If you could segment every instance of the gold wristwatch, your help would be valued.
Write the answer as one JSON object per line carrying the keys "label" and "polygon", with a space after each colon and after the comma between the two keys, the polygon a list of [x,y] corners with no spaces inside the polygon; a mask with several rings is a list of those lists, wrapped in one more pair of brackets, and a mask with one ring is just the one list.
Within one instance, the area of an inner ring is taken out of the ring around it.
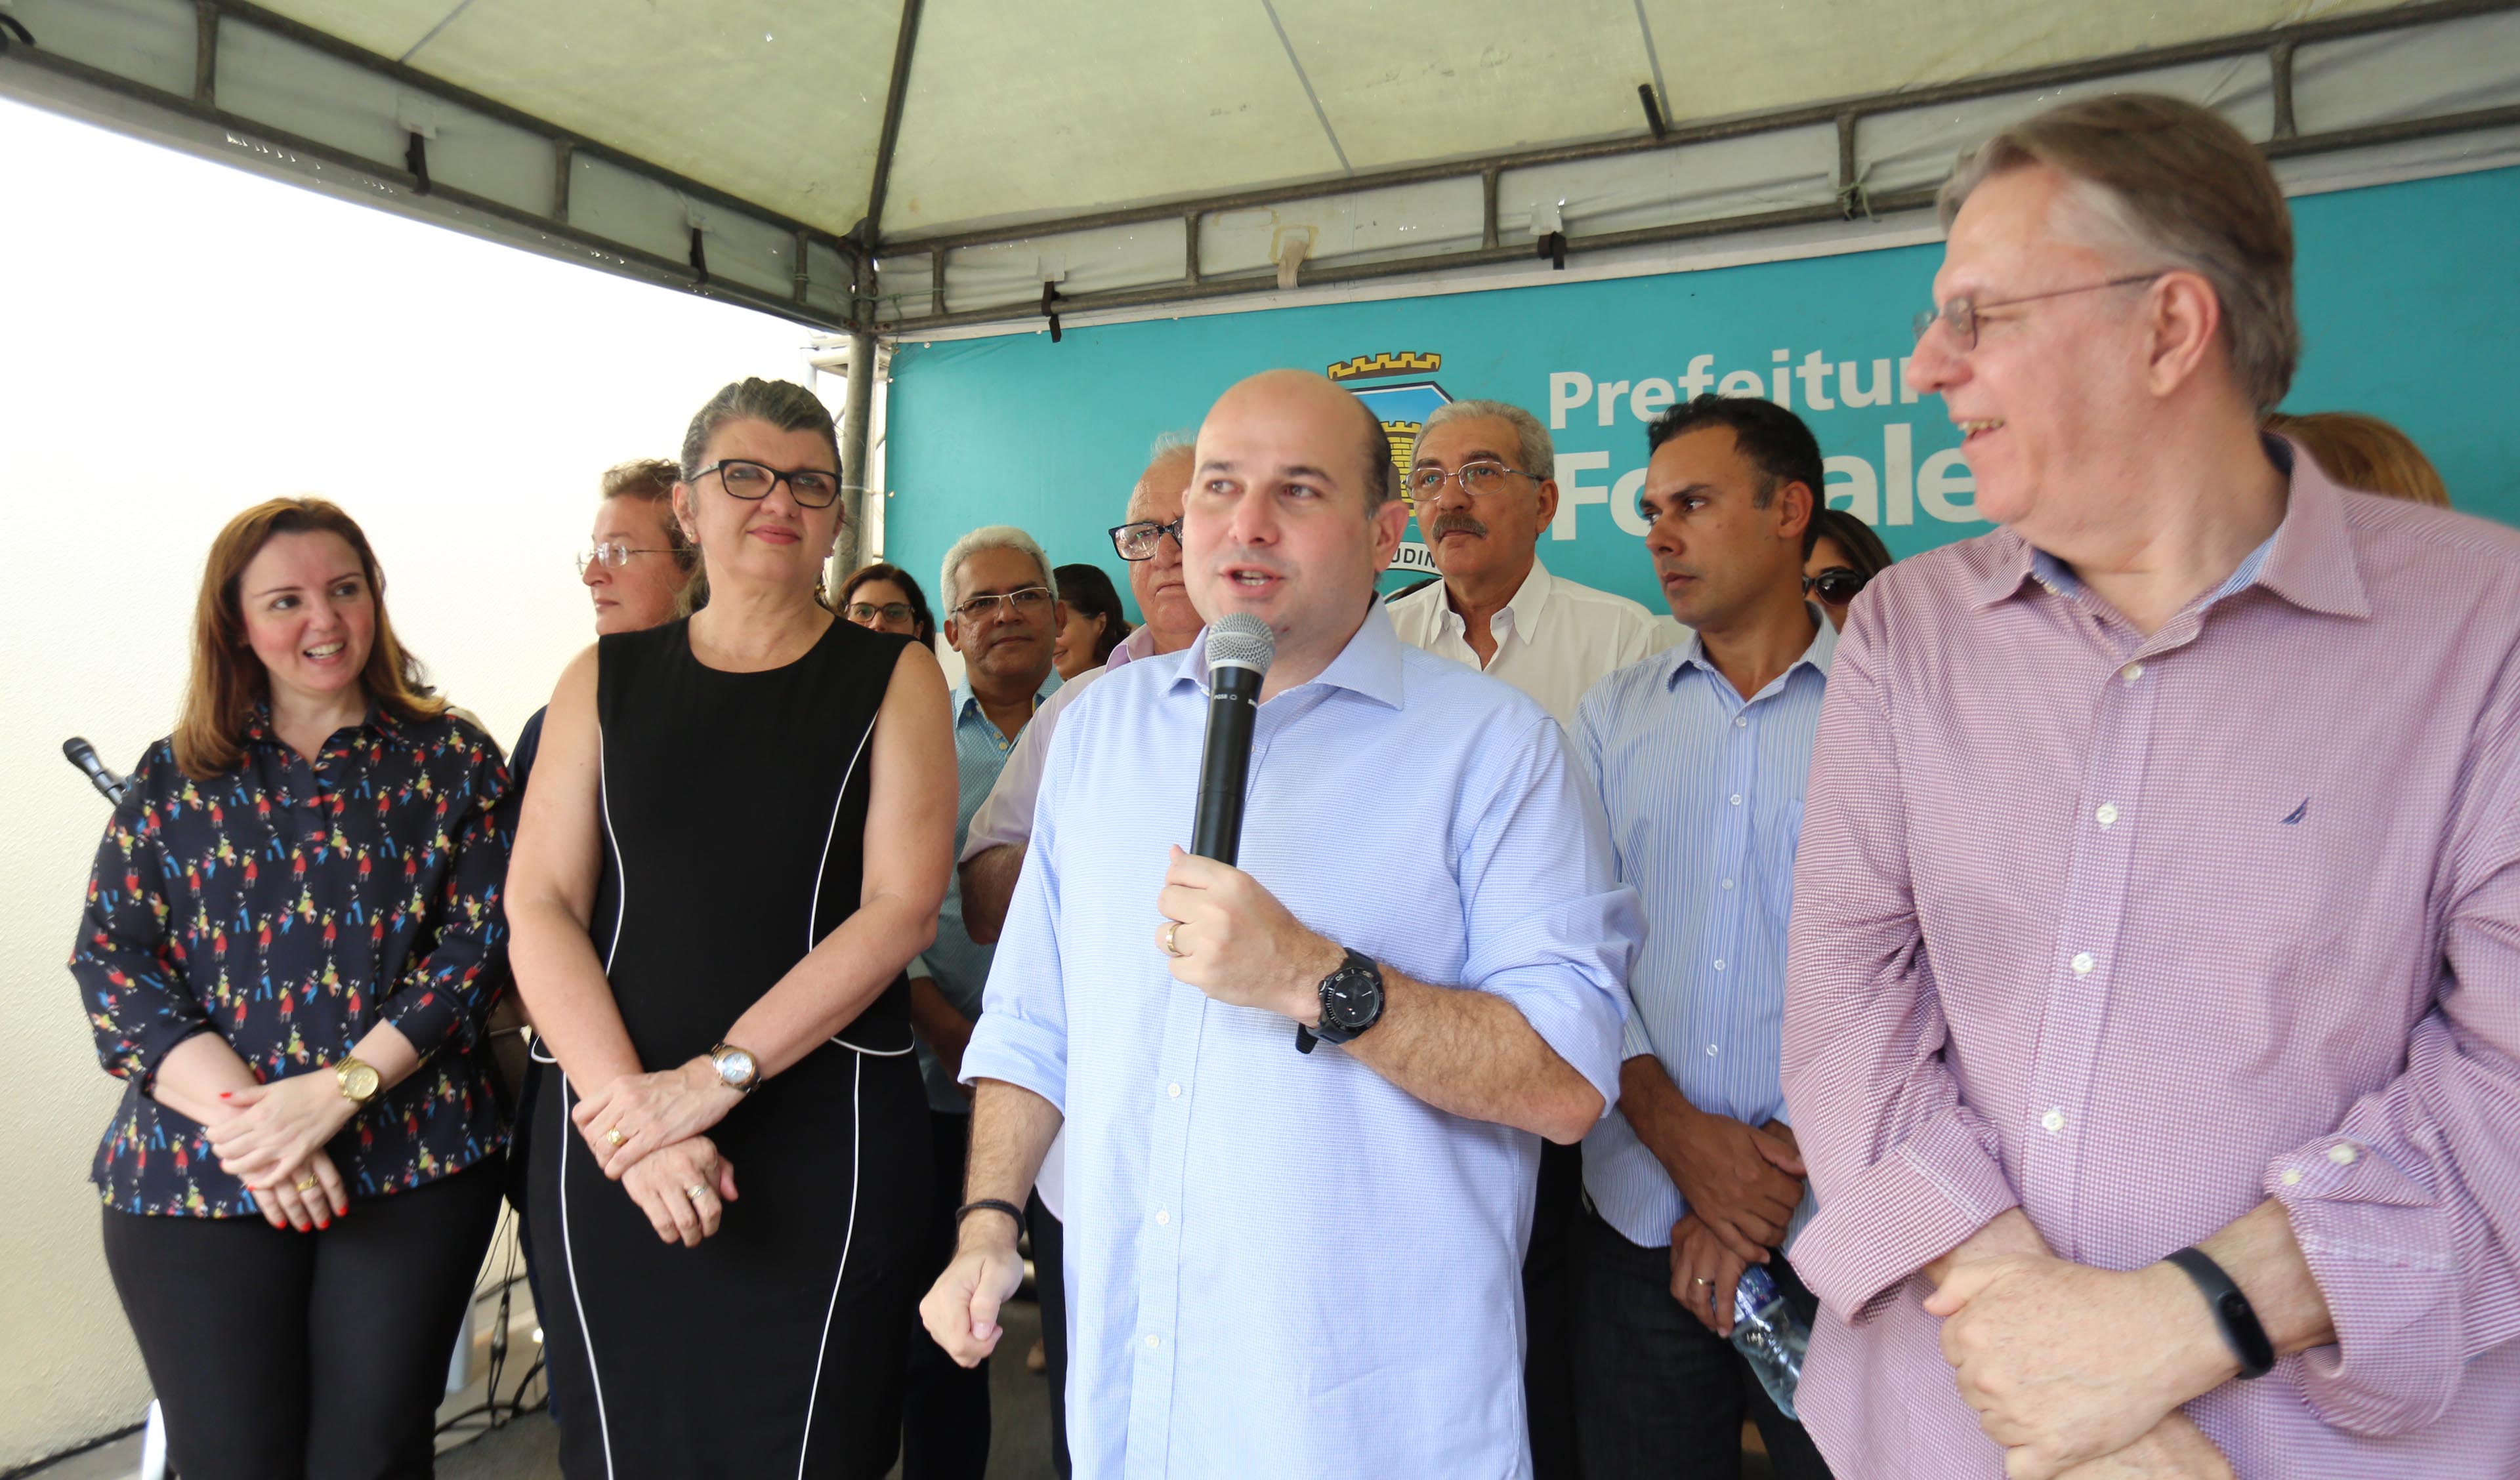
{"label": "gold wristwatch", "polygon": [[341,1095],[358,1106],[364,1107],[374,1099],[382,1089],[381,1075],[373,1066],[354,1056],[345,1056],[333,1067]]}

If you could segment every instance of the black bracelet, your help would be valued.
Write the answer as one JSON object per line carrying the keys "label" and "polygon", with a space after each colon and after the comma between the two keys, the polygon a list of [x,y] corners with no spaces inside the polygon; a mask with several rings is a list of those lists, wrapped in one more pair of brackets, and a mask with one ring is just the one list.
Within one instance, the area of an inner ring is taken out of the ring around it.
{"label": "black bracelet", "polygon": [[1019,1236],[1027,1232],[1024,1210],[1012,1203],[1002,1199],[984,1198],[966,1203],[956,1209],[955,1220],[958,1230],[966,1217],[973,1212],[986,1210],[1003,1213],[1012,1219],[1016,1226]]}
{"label": "black bracelet", "polygon": [[2240,1363],[2242,1378],[2256,1378],[2270,1371],[2276,1361],[2272,1343],[2247,1297],[2217,1262],[2192,1245],[2171,1254],[2165,1259],[2187,1275],[2207,1298],[2223,1337]]}

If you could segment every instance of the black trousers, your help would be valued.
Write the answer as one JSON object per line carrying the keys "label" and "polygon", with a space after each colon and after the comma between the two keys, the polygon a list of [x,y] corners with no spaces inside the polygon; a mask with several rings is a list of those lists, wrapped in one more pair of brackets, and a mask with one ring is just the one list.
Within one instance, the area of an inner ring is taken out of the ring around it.
{"label": "black trousers", "polygon": [[[940,1348],[915,1315],[909,1340],[903,1406],[902,1480],[984,1480],[991,1437],[990,1364],[965,1369]],[[928,1260],[922,1268],[921,1296],[952,1261],[958,1235],[954,1211],[961,1204],[971,1116],[931,1110],[935,1163]]]}
{"label": "black trousers", "polygon": [[434,1420],[452,1353],[500,1204],[503,1173],[495,1161],[390,1195],[358,1199],[325,1232],[275,1230],[258,1218],[202,1218],[103,1212],[103,1252],[161,1408],[173,1467],[187,1480],[382,1480],[433,1475]]}
{"label": "black trousers", "polygon": [[1570,1354],[1576,1224],[1583,1215],[1581,1147],[1542,1143],[1532,1231],[1522,1274],[1527,1329],[1524,1386],[1535,1480],[1576,1480],[1586,1472],[1579,1466],[1573,1370]]}
{"label": "black trousers", "polygon": [[1072,1466],[1066,1443],[1064,1397],[1067,1368],[1066,1300],[1063,1281],[1063,1225],[1035,1191],[1027,1200],[1027,1218],[1045,1350],[1053,1465],[1060,1480],[1070,1480]]}
{"label": "black trousers", "polygon": [[[1577,1227],[1573,1357],[1580,1440],[1586,1480],[1737,1480],[1741,1472],[1741,1429],[1745,1417],[1757,1423],[1778,1480],[1829,1480],[1827,1466],[1804,1429],[1777,1409],[1746,1361],[1725,1340],[1706,1328],[1670,1292],[1670,1250],[1635,1245],[1587,1206]],[[1817,1315],[1818,1303],[1779,1255],[1767,1266],[1788,1302],[1808,1322]]]}

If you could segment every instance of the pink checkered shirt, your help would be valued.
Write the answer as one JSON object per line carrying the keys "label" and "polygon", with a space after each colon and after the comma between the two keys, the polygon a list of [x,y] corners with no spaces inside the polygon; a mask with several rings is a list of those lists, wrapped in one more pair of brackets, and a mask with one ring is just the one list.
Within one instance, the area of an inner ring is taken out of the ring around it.
{"label": "pink checkered shirt", "polygon": [[2520,1476],[2520,533],[2479,519],[2338,488],[2302,456],[2279,531],[2230,581],[2144,639],[2016,536],[2002,531],[1904,561],[1875,580],[1843,635],[1822,722],[1795,878],[1781,1077],[1819,1205],[1791,1259],[1825,1305],[1800,1393],[1801,1416],[1843,1480],[2001,1477],[2002,1456],[1957,1394],[1917,1270],[2015,1204],[2061,1256],[2101,1268],[2136,1269],[2212,1233],[2270,1196],[2282,1202],[2335,1317],[2339,1339],[2186,1406],[2245,1478]]}

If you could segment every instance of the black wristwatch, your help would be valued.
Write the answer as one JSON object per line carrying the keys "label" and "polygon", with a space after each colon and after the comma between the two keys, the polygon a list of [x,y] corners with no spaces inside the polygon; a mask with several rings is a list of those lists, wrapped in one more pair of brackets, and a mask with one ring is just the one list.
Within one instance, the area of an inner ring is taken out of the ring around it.
{"label": "black wristwatch", "polygon": [[1376,964],[1369,958],[1351,949],[1346,951],[1341,965],[1320,982],[1318,992],[1321,1013],[1319,1028],[1310,1029],[1298,1024],[1296,1048],[1309,1054],[1317,1040],[1342,1045],[1358,1037],[1380,1021],[1385,1002],[1382,976]]}
{"label": "black wristwatch", "polygon": [[2272,1343],[2247,1297],[2216,1261],[2191,1245],[2167,1256],[2166,1260],[2185,1273],[2208,1301],[2224,1339],[2240,1365],[2240,1376],[2245,1379],[2259,1377],[2271,1370],[2276,1359]]}

